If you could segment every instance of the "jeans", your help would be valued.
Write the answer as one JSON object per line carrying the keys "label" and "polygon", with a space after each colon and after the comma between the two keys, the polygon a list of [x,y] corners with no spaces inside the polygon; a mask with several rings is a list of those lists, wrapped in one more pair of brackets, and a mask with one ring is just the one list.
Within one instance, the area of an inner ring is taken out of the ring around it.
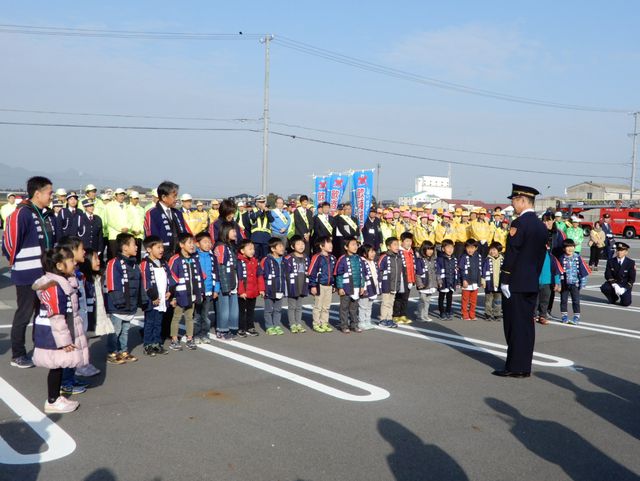
{"label": "jeans", "polygon": [[210,296],[205,296],[203,300],[200,304],[196,304],[194,315],[194,337],[207,337],[211,329],[211,322],[209,317],[209,313],[213,298]]}
{"label": "jeans", "polygon": [[348,295],[340,296],[340,306],[339,310],[340,322],[340,329],[346,329],[350,328],[355,329],[358,323],[358,300],[355,300]]}
{"label": "jeans", "polygon": [[228,294],[226,295],[222,294],[218,296],[217,329],[218,332],[227,332],[230,330],[238,330],[239,314],[238,298],[237,294]]}
{"label": "jeans", "polygon": [[131,323],[129,321],[125,321],[113,314],[110,314],[110,318],[115,332],[109,335],[107,341],[107,348],[109,353],[117,353],[128,352],[128,335]]}
{"label": "jeans", "polygon": [[296,298],[288,298],[288,318],[290,327],[295,324],[302,324],[302,308],[304,297],[300,296]]}
{"label": "jeans", "polygon": [[73,385],[75,381],[75,368],[63,368],[62,370],[61,385],[64,386],[73,386]]}
{"label": "jeans", "polygon": [[264,303],[265,304],[264,311],[264,315],[265,327],[266,329],[277,326],[281,326],[281,313],[283,302],[283,298],[279,299],[273,299],[265,298]]}
{"label": "jeans", "polygon": [[562,287],[561,296],[561,305],[560,307],[561,313],[568,313],[568,299],[570,295],[571,297],[573,310],[574,314],[580,314],[580,302],[579,287],[575,285],[568,285],[564,284]]}
{"label": "jeans", "polygon": [[374,301],[373,299],[365,298],[360,298],[358,302],[358,307],[359,327],[364,329],[372,326],[371,320],[372,314],[372,309]]}
{"label": "jeans", "polygon": [[14,315],[12,324],[11,333],[12,359],[15,359],[26,355],[26,330],[28,326],[34,318],[39,309],[39,301],[35,291],[32,288],[30,284],[26,286],[16,286],[17,305],[17,309]]}
{"label": "jeans", "polygon": [[162,342],[161,331],[164,312],[153,309],[144,313],[144,320],[143,343],[146,346],[154,344],[161,344]]}
{"label": "jeans", "polygon": [[238,297],[239,313],[239,330],[243,331],[247,331],[254,328],[254,317],[256,302],[257,298],[246,298]]}

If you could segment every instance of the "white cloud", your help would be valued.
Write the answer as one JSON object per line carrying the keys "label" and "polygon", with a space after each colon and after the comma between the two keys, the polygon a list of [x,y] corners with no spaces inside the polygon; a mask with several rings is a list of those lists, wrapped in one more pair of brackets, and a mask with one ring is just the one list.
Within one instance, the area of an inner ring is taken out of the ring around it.
{"label": "white cloud", "polygon": [[525,38],[515,27],[502,28],[475,24],[467,24],[411,34],[395,45],[387,55],[388,60],[404,68],[417,67],[428,69],[429,74],[438,74],[457,79],[482,78],[510,79],[519,72],[530,70],[539,59],[541,47],[539,43]]}

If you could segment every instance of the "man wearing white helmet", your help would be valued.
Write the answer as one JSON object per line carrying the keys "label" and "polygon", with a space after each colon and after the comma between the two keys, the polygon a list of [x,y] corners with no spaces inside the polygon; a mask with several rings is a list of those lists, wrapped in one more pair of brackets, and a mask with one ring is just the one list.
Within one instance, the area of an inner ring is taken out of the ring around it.
{"label": "man wearing white helmet", "polygon": [[108,236],[108,258],[110,259],[117,256],[117,251],[116,238],[118,234],[130,232],[131,228],[127,205],[124,202],[126,194],[125,190],[121,188],[117,188],[114,192],[115,199],[108,203],[106,209],[106,220]]}
{"label": "man wearing white helmet", "polygon": [[577,215],[572,215],[570,221],[570,226],[566,229],[565,233],[568,239],[572,239],[575,243],[575,253],[580,254],[584,238],[584,231],[580,224],[581,220]]}
{"label": "man wearing white helmet", "polygon": [[97,187],[92,184],[87,184],[84,189],[85,196],[81,200],[79,204],[79,208],[83,210],[84,200],[89,199],[93,203],[94,209],[94,214],[100,216],[98,217],[104,218],[105,205],[102,200],[98,197],[97,192]]}
{"label": "man wearing white helmet", "polygon": [[157,189],[153,189],[149,192],[148,196],[149,195],[152,197],[152,201],[145,206],[144,209],[145,213],[151,209],[156,206],[156,205],[159,200],[158,196]]}
{"label": "man wearing white helmet", "polygon": [[62,202],[63,206],[66,206],[66,201],[67,191],[63,188],[59,188],[55,191],[55,195],[58,201]]}
{"label": "man wearing white helmet", "polygon": [[184,220],[187,224],[190,230],[193,234],[195,225],[197,222],[192,215],[192,211],[193,199],[191,195],[187,193],[180,195],[181,206],[181,210]]}

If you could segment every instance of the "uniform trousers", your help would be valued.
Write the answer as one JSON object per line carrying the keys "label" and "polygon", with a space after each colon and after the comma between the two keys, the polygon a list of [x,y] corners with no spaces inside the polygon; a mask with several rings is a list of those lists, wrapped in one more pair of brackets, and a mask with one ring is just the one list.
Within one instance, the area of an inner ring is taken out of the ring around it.
{"label": "uniform trousers", "polygon": [[502,300],[505,338],[508,346],[505,367],[506,371],[530,373],[535,341],[535,330],[534,313],[538,292],[527,293],[517,292],[512,292],[509,298],[503,296]]}

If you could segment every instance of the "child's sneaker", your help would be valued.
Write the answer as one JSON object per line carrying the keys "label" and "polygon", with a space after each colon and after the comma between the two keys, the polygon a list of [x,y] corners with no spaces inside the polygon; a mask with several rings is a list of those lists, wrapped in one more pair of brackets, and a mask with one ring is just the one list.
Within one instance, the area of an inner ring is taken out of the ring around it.
{"label": "child's sneaker", "polygon": [[144,354],[151,357],[155,357],[157,353],[153,345],[146,345],[143,349]]}
{"label": "child's sneaker", "polygon": [[102,371],[91,364],[87,364],[87,365],[76,368],[75,374],[78,376],[85,377],[91,377],[96,375],[100,373]]}
{"label": "child's sneaker", "polygon": [[298,330],[297,324],[292,324],[290,327],[290,332],[292,333],[296,333],[300,332]]}
{"label": "child's sneaker", "polygon": [[573,325],[578,325],[580,321],[580,316],[576,314],[577,315],[574,315],[571,321],[568,322]]}
{"label": "child's sneaker", "polygon": [[313,330],[314,331],[320,333],[324,333],[325,331],[322,325],[317,324],[313,324],[312,328]]}
{"label": "child's sneaker", "polygon": [[84,393],[88,390],[85,386],[73,384],[69,384],[65,385],[62,385],[60,389],[60,393],[65,394],[73,395],[74,394],[80,394]]}
{"label": "child's sneaker", "polygon": [[271,327],[266,329],[266,334],[270,336],[278,335],[278,333],[275,327]]}
{"label": "child's sneaker", "polygon": [[216,339],[220,340],[224,340],[225,339],[225,335],[226,333],[220,331],[216,331],[216,335],[215,333]]}
{"label": "child's sneaker", "polygon": [[334,331],[334,330],[331,325],[327,323],[328,324],[323,324],[322,327],[325,333],[329,333]]}
{"label": "child's sneaker", "polygon": [[562,323],[567,324],[568,322],[568,314],[566,313],[562,313],[561,321]]}
{"label": "child's sneaker", "polygon": [[284,331],[282,327],[280,326],[275,326],[274,330],[275,329],[277,333],[277,335],[283,335],[284,333]]}
{"label": "child's sneaker", "polygon": [[301,324],[297,324],[298,333],[303,333],[307,332],[305,327]]}
{"label": "child's sneaker", "polygon": [[402,319],[404,324],[411,324],[413,321],[406,316],[401,316]]}
{"label": "child's sneaker", "polygon": [[54,403],[50,403],[47,401],[49,400],[45,401],[44,410],[45,413],[69,413],[74,411],[78,408],[79,404],[77,401],[73,401],[69,400],[62,396],[59,396]]}
{"label": "child's sneaker", "polygon": [[204,344],[211,344],[211,340],[209,339],[208,335],[206,335],[199,338],[201,343]]}
{"label": "child's sneaker", "polygon": [[125,363],[125,361],[120,359],[116,353],[110,353],[107,355],[107,359],[106,359],[108,363],[113,364],[119,365]]}
{"label": "child's sneaker", "polygon": [[168,355],[169,353],[169,351],[162,346],[164,345],[159,344],[155,344],[152,346],[156,353],[162,355]]}
{"label": "child's sneaker", "polygon": [[178,351],[182,351],[183,348],[182,347],[179,341],[180,340],[172,340],[169,346],[170,351],[171,350]]}
{"label": "child's sneaker", "polygon": [[256,330],[255,328],[251,328],[246,331],[246,332],[249,337],[257,337],[259,334]]}
{"label": "child's sneaker", "polygon": [[195,339],[188,339],[186,342],[186,346],[188,350],[196,350],[197,348],[197,346],[194,340]]}
{"label": "child's sneaker", "polygon": [[237,336],[237,335],[230,331],[225,334],[225,340],[235,340]]}
{"label": "child's sneaker", "polygon": [[391,319],[394,320],[392,321],[398,324],[403,324],[404,322],[401,316],[395,316]]}
{"label": "child's sneaker", "polygon": [[248,336],[247,332],[243,330],[239,330],[237,335],[241,338],[246,338]]}

